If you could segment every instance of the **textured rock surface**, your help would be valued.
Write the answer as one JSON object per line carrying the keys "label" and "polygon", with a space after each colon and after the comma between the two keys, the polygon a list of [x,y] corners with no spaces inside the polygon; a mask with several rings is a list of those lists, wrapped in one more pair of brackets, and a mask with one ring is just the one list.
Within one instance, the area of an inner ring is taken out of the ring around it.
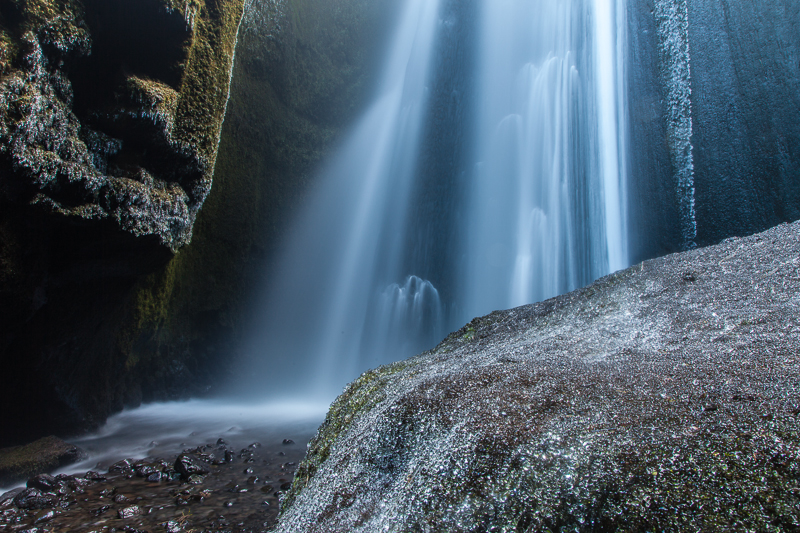
{"label": "textured rock surface", "polygon": [[53,436],[49,436],[24,446],[0,449],[0,486],[7,486],[26,479],[39,473],[50,471],[77,461],[83,457],[84,452],[75,446]]}
{"label": "textured rock surface", "polygon": [[428,353],[365,373],[340,395],[310,446],[285,502],[278,531],[795,531],[800,527],[800,494],[797,489],[800,442],[797,420],[800,405],[800,222],[782,225],[764,233],[650,261],[608,276],[581,290],[537,304],[477,318]]}
{"label": "textured rock surface", "polygon": [[59,215],[93,221],[109,219],[135,236],[156,236],[161,244],[174,251],[190,241],[195,217],[209,192],[229,84],[236,38],[244,0],[179,2],[150,0],[144,2],[122,1],[113,5],[97,0],[86,1],[86,13],[81,2],[41,0],[31,1],[15,0],[5,3],[2,12],[3,79],[0,83],[0,155],[11,174],[4,174],[3,189],[16,202],[28,202]]}
{"label": "textured rock surface", "polygon": [[[141,400],[143,389],[201,391],[205,386],[178,353],[140,369],[130,357],[137,300],[130,294],[139,279],[163,268],[176,250],[190,241],[195,217],[209,192],[227,99],[236,38],[245,0],[117,0],[8,0],[0,3],[0,367],[0,402],[15,406],[1,415],[0,444],[16,444],[45,435],[96,426],[111,411]],[[143,375],[158,373],[168,377],[144,383]]]}
{"label": "textured rock surface", "polygon": [[651,0],[628,3],[628,81],[631,152],[629,167],[632,220],[637,221],[632,246],[637,260],[697,245],[712,244],[727,237],[747,235],[800,217],[800,87],[800,3],[794,0],[782,0],[765,4],[743,3],[732,0]]}

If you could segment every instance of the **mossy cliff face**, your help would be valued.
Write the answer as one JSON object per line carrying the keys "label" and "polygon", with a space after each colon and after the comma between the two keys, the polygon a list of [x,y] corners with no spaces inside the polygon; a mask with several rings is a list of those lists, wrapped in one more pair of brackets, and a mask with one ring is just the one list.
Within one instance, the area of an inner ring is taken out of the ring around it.
{"label": "mossy cliff face", "polygon": [[[0,202],[0,354],[0,400],[15,407],[2,414],[0,442],[15,444],[54,432],[62,434],[96,426],[115,410],[144,401],[200,395],[223,380],[265,266],[320,163],[371,92],[371,71],[381,51],[376,46],[394,9],[391,0],[128,0],[120,1],[0,0],[0,56],[3,90],[0,99]],[[233,45],[237,33],[236,62],[231,72]]]}
{"label": "mossy cliff face", "polygon": [[18,203],[26,202],[46,211],[80,221],[109,221],[138,237],[152,236],[173,252],[191,240],[193,222],[209,191],[227,96],[235,42],[244,0],[221,2],[192,1],[179,5],[158,0],[109,2],[86,0],[85,5],[73,0],[8,0],[3,7],[3,80],[0,89],[0,151],[11,174],[4,182],[4,191]]}
{"label": "mossy cliff face", "polygon": [[599,280],[585,288],[544,302],[474,319],[435,348],[414,358],[365,373],[336,400],[297,471],[276,531],[443,531],[552,532],[627,531],[796,531],[800,529],[800,434],[797,419],[800,409],[800,259],[800,226],[800,221],[749,237],[646,262]]}
{"label": "mossy cliff face", "polygon": [[0,4],[0,321],[1,387],[3,404],[19,406],[3,417],[3,443],[19,441],[42,433],[95,425],[112,409],[121,407],[139,378],[126,369],[123,331],[132,314],[131,289],[141,277],[164,268],[176,250],[190,242],[195,219],[210,190],[222,123],[227,102],[236,40],[245,0],[117,0],[3,0]]}
{"label": "mossy cliff face", "polygon": [[390,0],[255,0],[247,7],[240,31],[230,99],[215,170],[213,189],[197,219],[192,244],[179,252],[166,268],[141,281],[136,290],[136,327],[130,331],[130,361],[143,366],[182,354],[196,366],[214,369],[215,386],[228,377],[229,366],[253,318],[253,301],[262,287],[281,235],[287,230],[325,155],[331,152],[371,93],[383,29],[395,10]]}

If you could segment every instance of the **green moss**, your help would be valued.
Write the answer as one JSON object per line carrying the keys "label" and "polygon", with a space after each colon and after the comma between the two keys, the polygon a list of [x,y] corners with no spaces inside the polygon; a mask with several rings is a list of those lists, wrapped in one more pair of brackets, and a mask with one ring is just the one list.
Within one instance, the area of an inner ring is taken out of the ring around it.
{"label": "green moss", "polygon": [[221,130],[226,108],[237,37],[244,7],[244,0],[207,0],[185,3],[184,15],[193,26],[192,40],[188,52],[175,117],[174,140],[196,151],[203,165],[204,178],[202,202],[210,188]]}
{"label": "green moss", "polygon": [[331,406],[325,420],[318,430],[316,435],[309,444],[306,456],[299,466],[290,491],[282,501],[281,510],[288,508],[331,454],[331,448],[339,438],[355,421],[359,417],[373,408],[385,399],[382,391],[391,377],[414,366],[415,358],[380,367],[366,372],[350,384]]}
{"label": "green moss", "polygon": [[174,124],[179,95],[174,89],[167,85],[157,81],[132,76],[127,79],[127,84],[132,100],[151,113],[155,120],[163,124],[168,133],[171,133]]}
{"label": "green moss", "polygon": [[0,75],[4,75],[10,71],[12,64],[18,53],[18,48],[7,31],[0,26]]}
{"label": "green moss", "polygon": [[82,453],[76,446],[67,443],[53,436],[49,436],[26,445],[0,449],[0,485],[8,485],[25,480],[35,475],[47,472],[75,461],[81,457]]}
{"label": "green moss", "polygon": [[73,0],[11,0],[19,11],[24,20],[22,32],[31,31],[36,35],[42,44],[50,45],[62,53],[72,53],[76,50],[83,54],[88,53],[90,45],[90,38],[89,33],[83,22],[83,10],[80,2]]}

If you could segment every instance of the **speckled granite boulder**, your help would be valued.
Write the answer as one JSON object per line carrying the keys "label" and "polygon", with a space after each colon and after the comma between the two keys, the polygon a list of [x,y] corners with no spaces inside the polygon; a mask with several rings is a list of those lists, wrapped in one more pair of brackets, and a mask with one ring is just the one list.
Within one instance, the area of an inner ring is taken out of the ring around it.
{"label": "speckled granite boulder", "polygon": [[286,499],[278,531],[791,531],[800,529],[800,433],[797,418],[800,408],[800,222],[745,238],[728,240],[719,245],[648,261],[604,278],[583,289],[541,303],[477,318],[428,353],[363,374],[337,399],[309,449]]}

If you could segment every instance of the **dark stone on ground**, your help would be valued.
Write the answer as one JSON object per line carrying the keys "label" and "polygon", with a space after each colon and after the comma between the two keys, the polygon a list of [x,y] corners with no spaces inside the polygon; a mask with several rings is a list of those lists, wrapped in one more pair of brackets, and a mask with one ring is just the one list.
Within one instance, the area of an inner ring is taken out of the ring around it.
{"label": "dark stone on ground", "polygon": [[55,495],[41,492],[40,490],[33,488],[26,488],[14,497],[14,505],[21,509],[46,509],[57,505],[58,499]]}
{"label": "dark stone on ground", "polygon": [[129,519],[139,515],[143,514],[143,510],[137,505],[132,505],[118,510],[118,515],[120,519]]}
{"label": "dark stone on ground", "polygon": [[0,449],[0,485],[10,485],[24,480],[32,476],[54,470],[61,467],[66,466],[83,458],[84,452],[77,447],[53,436],[49,436],[38,440],[27,445]]}
{"label": "dark stone on ground", "polygon": [[[49,531],[84,533],[100,530],[98,523],[104,524],[102,530],[131,531],[217,531],[221,529],[233,533],[251,533],[267,529],[276,523],[279,505],[269,480],[278,480],[284,484],[293,478],[294,468],[286,464],[272,465],[272,460],[284,446],[278,440],[251,452],[256,475],[246,476],[236,464],[208,465],[209,474],[190,477],[200,479],[198,484],[184,481],[171,467],[174,462],[153,458],[121,461],[114,464],[105,477],[91,472],[81,476],[59,475],[54,479],[63,486],[77,489],[48,495],[32,488],[16,490],[0,496],[0,531],[21,531],[42,525]],[[163,479],[155,485],[131,473],[140,465],[158,465]],[[203,450],[215,447],[209,444],[181,454],[203,464]],[[303,450],[290,450],[292,459],[300,460]],[[45,500],[48,506],[40,509],[36,503]],[[15,497],[24,508],[15,505]],[[99,479],[90,482],[86,477]]]}
{"label": "dark stone on ground", "polygon": [[63,483],[58,480],[53,476],[48,474],[39,474],[28,480],[26,484],[28,488],[34,488],[44,492],[50,492],[54,493],[58,492],[61,487],[63,487]]}
{"label": "dark stone on ground", "polygon": [[175,471],[181,475],[183,479],[187,480],[194,475],[204,475],[209,473],[209,469],[203,466],[196,461],[188,454],[183,453],[177,458],[174,465]]}

